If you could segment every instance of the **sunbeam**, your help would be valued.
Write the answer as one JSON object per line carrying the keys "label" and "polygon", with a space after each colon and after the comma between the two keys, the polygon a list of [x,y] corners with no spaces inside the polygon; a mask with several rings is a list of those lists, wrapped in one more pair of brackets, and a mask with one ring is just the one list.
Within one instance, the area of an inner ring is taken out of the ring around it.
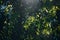
{"label": "sunbeam", "polygon": [[39,0],[22,0],[23,5],[28,5],[25,7],[30,6],[28,7],[33,7],[37,6],[37,5],[39,2]]}

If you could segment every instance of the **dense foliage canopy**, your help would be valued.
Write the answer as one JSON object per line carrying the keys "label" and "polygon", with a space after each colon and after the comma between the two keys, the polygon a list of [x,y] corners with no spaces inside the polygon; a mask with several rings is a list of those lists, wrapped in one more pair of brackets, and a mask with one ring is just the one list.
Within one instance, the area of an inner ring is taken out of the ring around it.
{"label": "dense foliage canopy", "polygon": [[0,40],[60,40],[60,0],[0,0]]}

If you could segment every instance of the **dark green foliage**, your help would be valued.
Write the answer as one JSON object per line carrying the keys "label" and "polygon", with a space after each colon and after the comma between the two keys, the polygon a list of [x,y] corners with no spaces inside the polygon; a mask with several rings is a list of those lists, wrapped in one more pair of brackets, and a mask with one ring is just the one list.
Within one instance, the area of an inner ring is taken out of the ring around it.
{"label": "dark green foliage", "polygon": [[[59,0],[55,1],[56,0],[40,0],[38,1],[34,0],[36,1],[32,0],[34,1],[30,0],[27,0],[27,2],[24,0],[25,1],[21,0],[9,0],[11,1],[5,0],[0,0],[0,5],[1,3],[0,8],[0,40],[60,40],[60,6],[59,8],[60,4],[59,2],[60,2]],[[30,3],[31,2],[33,3]]]}

